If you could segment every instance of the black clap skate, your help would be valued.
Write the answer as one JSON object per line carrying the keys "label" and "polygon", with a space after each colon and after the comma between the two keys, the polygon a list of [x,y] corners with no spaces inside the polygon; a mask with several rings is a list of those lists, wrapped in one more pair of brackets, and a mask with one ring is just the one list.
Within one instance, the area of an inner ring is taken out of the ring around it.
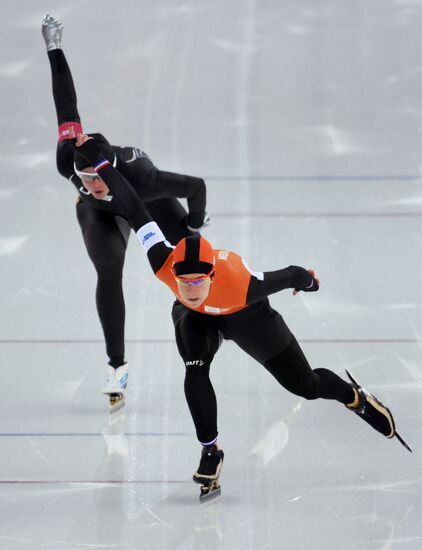
{"label": "black clap skate", "polygon": [[412,450],[396,431],[393,417],[391,412],[385,405],[366,390],[359,384],[346,368],[346,373],[352,383],[353,388],[357,390],[360,400],[360,404],[358,408],[354,409],[346,405],[346,407],[356,413],[376,430],[388,438],[396,437],[400,442],[408,451],[412,452]]}
{"label": "black clap skate", "polygon": [[194,482],[201,483],[200,502],[204,502],[221,495],[221,487],[218,480],[220,475],[224,457],[224,452],[216,447],[218,446],[214,444],[212,445],[203,446],[200,463],[198,469],[193,475]]}

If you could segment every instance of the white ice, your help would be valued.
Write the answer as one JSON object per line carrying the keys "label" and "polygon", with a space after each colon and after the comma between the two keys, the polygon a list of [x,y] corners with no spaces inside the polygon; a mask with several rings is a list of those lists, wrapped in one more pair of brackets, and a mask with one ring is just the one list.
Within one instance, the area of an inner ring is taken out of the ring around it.
{"label": "white ice", "polygon": [[[149,2],[145,0],[56,2],[25,0],[3,3],[0,21],[1,142],[0,223],[0,337],[2,396],[0,404],[0,549],[168,549],[421,550],[422,479],[420,462],[422,405],[421,192],[422,4],[418,1],[352,2],[344,0],[309,1],[199,0]],[[74,75],[82,120],[87,130],[103,132],[114,144],[140,146],[161,169],[206,177],[212,224],[205,234],[215,246],[236,249],[255,271],[277,269],[293,263],[315,268],[322,279],[320,293],[294,297],[286,290],[270,300],[295,333],[313,367],[326,366],[343,376],[345,367],[392,408],[398,429],[415,450],[411,455],[395,440],[386,440],[337,403],[322,401],[308,402],[281,389],[266,371],[227,341],[212,365],[212,378],[218,398],[220,441],[226,456],[222,477],[222,497],[202,506],[191,478],[200,452],[183,394],[184,367],[176,351],[170,315],[172,296],[152,275],[140,246],[131,238],[125,268],[127,358],[131,365],[126,408],[110,418],[101,390],[106,374],[106,358],[94,300],[95,274],[84,248],[74,212],[75,192],[55,169],[56,122],[48,62],[39,27],[46,12],[64,20],[63,46]]]}

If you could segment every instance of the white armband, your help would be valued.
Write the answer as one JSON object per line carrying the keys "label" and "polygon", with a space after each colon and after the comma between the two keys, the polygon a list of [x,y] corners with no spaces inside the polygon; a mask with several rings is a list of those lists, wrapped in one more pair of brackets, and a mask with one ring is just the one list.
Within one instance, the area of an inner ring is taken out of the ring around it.
{"label": "white armband", "polygon": [[140,228],[136,233],[138,239],[144,248],[145,252],[147,253],[151,247],[160,242],[165,242],[166,239],[156,222],[149,222]]}

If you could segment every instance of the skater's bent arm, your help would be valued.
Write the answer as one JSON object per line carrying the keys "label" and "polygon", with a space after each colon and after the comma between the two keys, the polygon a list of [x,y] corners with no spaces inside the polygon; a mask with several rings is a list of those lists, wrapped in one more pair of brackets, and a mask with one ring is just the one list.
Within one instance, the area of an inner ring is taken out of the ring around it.
{"label": "skater's bent arm", "polygon": [[95,143],[95,140],[82,134],[78,134],[76,144],[76,146],[81,154],[90,162],[94,169],[101,177],[108,187],[118,207],[122,210],[132,226],[145,250],[152,268],[155,274],[162,267],[172,251],[172,246],[166,240],[163,234],[144,206],[138,195],[123,175],[119,172],[106,160],[101,155]]}
{"label": "skater's bent arm", "polygon": [[204,224],[204,220],[206,213],[206,186],[204,180],[201,178],[190,176],[184,176],[172,177],[172,173],[162,173],[168,176],[159,177],[155,185],[156,198],[165,198],[170,197],[187,199],[188,208],[189,212],[187,220],[187,226],[198,229]]}
{"label": "skater's bent arm", "polygon": [[198,228],[202,226],[206,212],[206,186],[204,180],[200,178],[188,177],[187,180],[185,194],[187,200],[189,212],[188,219],[188,226],[194,228]]}
{"label": "skater's bent arm", "polygon": [[257,273],[252,275],[249,286],[247,296],[247,304],[258,301],[270,295],[286,289],[291,288],[308,292],[317,291],[319,287],[319,281],[311,275],[309,271],[299,266],[290,266],[280,270],[269,272]]}

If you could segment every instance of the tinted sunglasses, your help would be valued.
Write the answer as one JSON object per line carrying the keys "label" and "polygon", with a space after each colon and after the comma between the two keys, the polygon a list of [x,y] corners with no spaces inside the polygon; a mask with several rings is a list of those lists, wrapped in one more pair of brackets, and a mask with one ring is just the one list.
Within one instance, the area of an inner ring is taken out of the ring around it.
{"label": "tinted sunglasses", "polygon": [[192,279],[188,279],[184,278],[181,276],[177,276],[174,272],[174,270],[172,270],[177,283],[184,287],[195,286],[193,287],[198,287],[202,285],[205,281],[213,276],[214,272],[214,270],[212,270],[209,274],[205,274],[198,277]]}
{"label": "tinted sunglasses", "polygon": [[200,277],[192,279],[184,279],[179,277],[175,277],[177,283],[184,287],[194,286],[197,287],[201,286],[206,280],[210,278],[209,274],[206,276]]}

